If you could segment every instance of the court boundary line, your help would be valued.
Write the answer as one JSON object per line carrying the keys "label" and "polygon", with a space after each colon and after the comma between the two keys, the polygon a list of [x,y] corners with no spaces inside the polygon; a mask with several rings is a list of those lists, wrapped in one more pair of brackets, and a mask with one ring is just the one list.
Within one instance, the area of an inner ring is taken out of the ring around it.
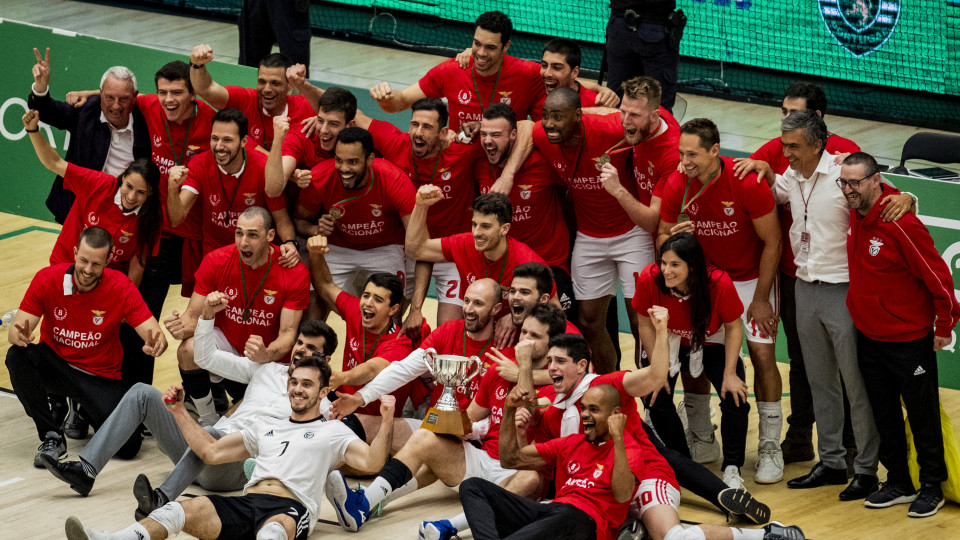
{"label": "court boundary line", "polygon": [[14,230],[6,233],[0,234],[0,241],[31,232],[44,232],[56,234],[60,234],[61,231],[56,229],[36,225],[32,225],[24,228]]}

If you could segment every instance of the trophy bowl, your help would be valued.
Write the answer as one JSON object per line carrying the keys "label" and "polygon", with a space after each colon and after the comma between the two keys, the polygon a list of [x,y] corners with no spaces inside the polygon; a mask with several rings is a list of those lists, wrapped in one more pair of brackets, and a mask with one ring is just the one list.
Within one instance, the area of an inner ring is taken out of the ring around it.
{"label": "trophy bowl", "polygon": [[476,356],[466,357],[455,355],[439,355],[432,347],[424,351],[424,362],[437,383],[443,385],[443,391],[435,406],[428,410],[421,427],[437,433],[459,435],[469,434],[472,430],[472,425],[465,411],[460,410],[459,405],[454,392],[457,387],[468,382],[479,374],[482,368],[482,361]]}

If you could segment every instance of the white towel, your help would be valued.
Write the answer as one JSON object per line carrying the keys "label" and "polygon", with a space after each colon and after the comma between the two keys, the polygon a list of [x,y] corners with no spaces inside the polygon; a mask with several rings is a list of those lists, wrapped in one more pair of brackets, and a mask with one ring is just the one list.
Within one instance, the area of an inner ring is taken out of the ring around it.
{"label": "white towel", "polygon": [[582,396],[590,386],[590,382],[599,375],[594,374],[587,374],[583,378],[569,395],[565,394],[558,394],[552,406],[564,410],[561,422],[561,430],[560,435],[563,436],[579,433],[581,424],[579,409],[575,406],[580,400]]}

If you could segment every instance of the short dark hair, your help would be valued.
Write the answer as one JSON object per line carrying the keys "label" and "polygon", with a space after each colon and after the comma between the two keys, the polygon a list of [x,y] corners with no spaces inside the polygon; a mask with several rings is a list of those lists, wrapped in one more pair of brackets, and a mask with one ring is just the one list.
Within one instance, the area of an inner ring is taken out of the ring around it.
{"label": "short dark hair", "polygon": [[537,290],[539,294],[549,294],[553,291],[554,281],[552,272],[550,268],[544,264],[536,262],[529,262],[518,265],[514,268],[512,273],[514,278],[526,278],[535,279]]}
{"label": "short dark hair", "polygon": [[358,107],[356,97],[348,90],[341,87],[333,86],[328,88],[318,100],[318,107],[327,113],[334,112],[342,112],[347,123],[354,121]]}
{"label": "short dark hair", "polygon": [[376,286],[390,290],[390,306],[399,305],[403,299],[403,292],[404,288],[401,279],[395,274],[384,272],[377,272],[369,275],[364,285],[371,283]]}
{"label": "short dark hair", "polygon": [[265,56],[259,63],[259,67],[274,68],[283,68],[285,69],[291,67],[293,64],[292,60],[286,55],[278,52],[279,53],[272,53]]}
{"label": "short dark hair", "polygon": [[446,105],[442,99],[426,97],[419,99],[413,103],[411,110],[412,112],[421,111],[437,111],[439,127],[442,128],[446,126],[448,122],[448,110]]}
{"label": "short dark hair", "polygon": [[580,67],[582,59],[582,54],[580,46],[573,40],[566,38],[553,38],[544,45],[542,52],[544,53],[548,52],[563,55],[565,61],[571,69]]}
{"label": "short dark hair", "polygon": [[699,137],[701,147],[709,150],[715,145],[720,143],[720,138],[719,131],[715,123],[708,119],[704,118],[696,118],[687,122],[681,126],[681,134],[691,134]]}
{"label": "short dark hair", "polygon": [[150,157],[142,157],[134,160],[127,167],[117,178],[117,189],[119,189],[127,175],[133,173],[140,175],[152,192],[140,207],[137,220],[137,234],[139,238],[136,254],[142,264],[145,264],[150,253],[159,240],[163,223],[163,214],[160,187],[160,169]]}
{"label": "short dark hair", "polygon": [[365,158],[374,152],[374,144],[372,136],[369,131],[362,128],[353,126],[354,127],[348,127],[340,131],[337,136],[337,144],[347,144],[360,143],[362,147]]}
{"label": "short dark hair", "polygon": [[481,195],[476,198],[471,208],[473,212],[483,215],[494,215],[501,225],[512,222],[513,209],[508,196],[498,193],[487,193]]}
{"label": "short dark hair", "polygon": [[233,123],[237,125],[240,137],[242,138],[248,136],[248,128],[249,126],[247,117],[240,110],[233,108],[223,108],[214,115],[211,125],[218,123]]}
{"label": "short dark hair", "polygon": [[550,337],[561,335],[566,331],[567,318],[565,312],[560,308],[551,304],[538,304],[530,311],[529,316],[548,327],[548,333]]}
{"label": "short dark hair", "polygon": [[561,107],[565,109],[581,109],[581,101],[579,93],[574,89],[567,87],[559,87],[550,92],[544,101],[545,105],[552,107]]}
{"label": "short dark hair", "polygon": [[505,45],[511,40],[513,27],[509,16],[499,11],[490,11],[482,14],[476,19],[474,32],[478,27],[486,31],[500,35],[501,45]]}
{"label": "short dark hair", "polygon": [[816,111],[809,109],[805,109],[793,113],[783,119],[781,125],[781,130],[785,132],[788,131],[800,130],[809,144],[814,145],[819,141],[821,154],[824,151],[828,136],[827,128],[822,118],[818,115]]}
{"label": "short dark hair", "polygon": [[517,118],[516,113],[508,104],[498,102],[489,106],[483,113],[483,119],[492,120],[500,118],[506,119],[510,125],[512,130],[517,128]]}
{"label": "short dark hair", "polygon": [[185,81],[186,87],[189,93],[195,94],[189,75],[190,68],[188,64],[180,60],[176,60],[168,63],[161,67],[155,74],[155,87],[160,79],[162,78],[172,82],[181,80]]}
{"label": "short dark hair", "polygon": [[868,177],[872,176],[880,171],[879,166],[875,158],[869,154],[861,151],[859,152],[855,152],[846,157],[843,162],[843,165],[848,165],[852,166],[859,165],[863,165],[865,173]]}
{"label": "short dark hair", "polygon": [[587,359],[589,368],[591,354],[589,346],[585,338],[581,335],[575,334],[566,333],[555,335],[550,338],[549,343],[550,348],[556,347],[562,349],[576,362],[582,359]]}
{"label": "short dark hair", "polygon": [[338,337],[335,331],[323,321],[317,320],[307,320],[302,322],[299,328],[299,333],[304,336],[312,338],[323,337],[324,341],[322,352],[328,357],[334,353],[338,345]]}
{"label": "short dark hair", "polygon": [[108,253],[112,251],[114,243],[111,234],[106,230],[100,227],[89,227],[80,232],[78,239],[77,246],[85,242],[90,248],[97,249],[108,248]]}
{"label": "short dark hair", "polygon": [[825,117],[827,106],[827,99],[825,93],[822,88],[814,84],[806,82],[794,82],[785,91],[784,98],[788,98],[792,99],[799,98],[803,98],[806,103],[806,109],[816,111],[820,111],[821,115]]}
{"label": "short dark hair", "polygon": [[273,217],[270,211],[265,208],[258,206],[250,206],[243,211],[238,218],[248,218],[259,217],[262,219],[265,231],[273,230],[275,226]]}
{"label": "short dark hair", "polygon": [[311,368],[316,369],[319,373],[319,378],[320,388],[328,387],[332,371],[324,353],[316,352],[310,355],[303,356],[300,360],[292,362],[288,369],[288,375],[292,375],[296,368]]}

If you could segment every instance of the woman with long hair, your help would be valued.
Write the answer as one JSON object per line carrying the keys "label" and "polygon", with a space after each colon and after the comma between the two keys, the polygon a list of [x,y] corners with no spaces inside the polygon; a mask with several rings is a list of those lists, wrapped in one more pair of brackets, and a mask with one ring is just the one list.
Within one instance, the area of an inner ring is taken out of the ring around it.
{"label": "woman with long hair", "polygon": [[[721,429],[724,481],[732,487],[742,487],[739,469],[743,466],[749,408],[743,363],[740,357],[742,330],[740,319],[743,308],[730,277],[722,270],[707,266],[701,246],[691,233],[678,233],[665,241],[661,247],[660,262],[649,265],[638,275],[636,293],[631,304],[640,314],[640,338],[648,354],[653,350],[657,337],[653,323],[644,315],[651,306],[665,306],[670,314],[669,325],[671,366],[669,390],[662,389],[649,405],[654,426],[666,445],[680,451],[687,451],[687,445],[672,400],[672,390],[679,372],[684,369],[696,378],[702,374],[709,379],[721,398]],[[709,437],[713,437],[712,426],[708,424]]]}

